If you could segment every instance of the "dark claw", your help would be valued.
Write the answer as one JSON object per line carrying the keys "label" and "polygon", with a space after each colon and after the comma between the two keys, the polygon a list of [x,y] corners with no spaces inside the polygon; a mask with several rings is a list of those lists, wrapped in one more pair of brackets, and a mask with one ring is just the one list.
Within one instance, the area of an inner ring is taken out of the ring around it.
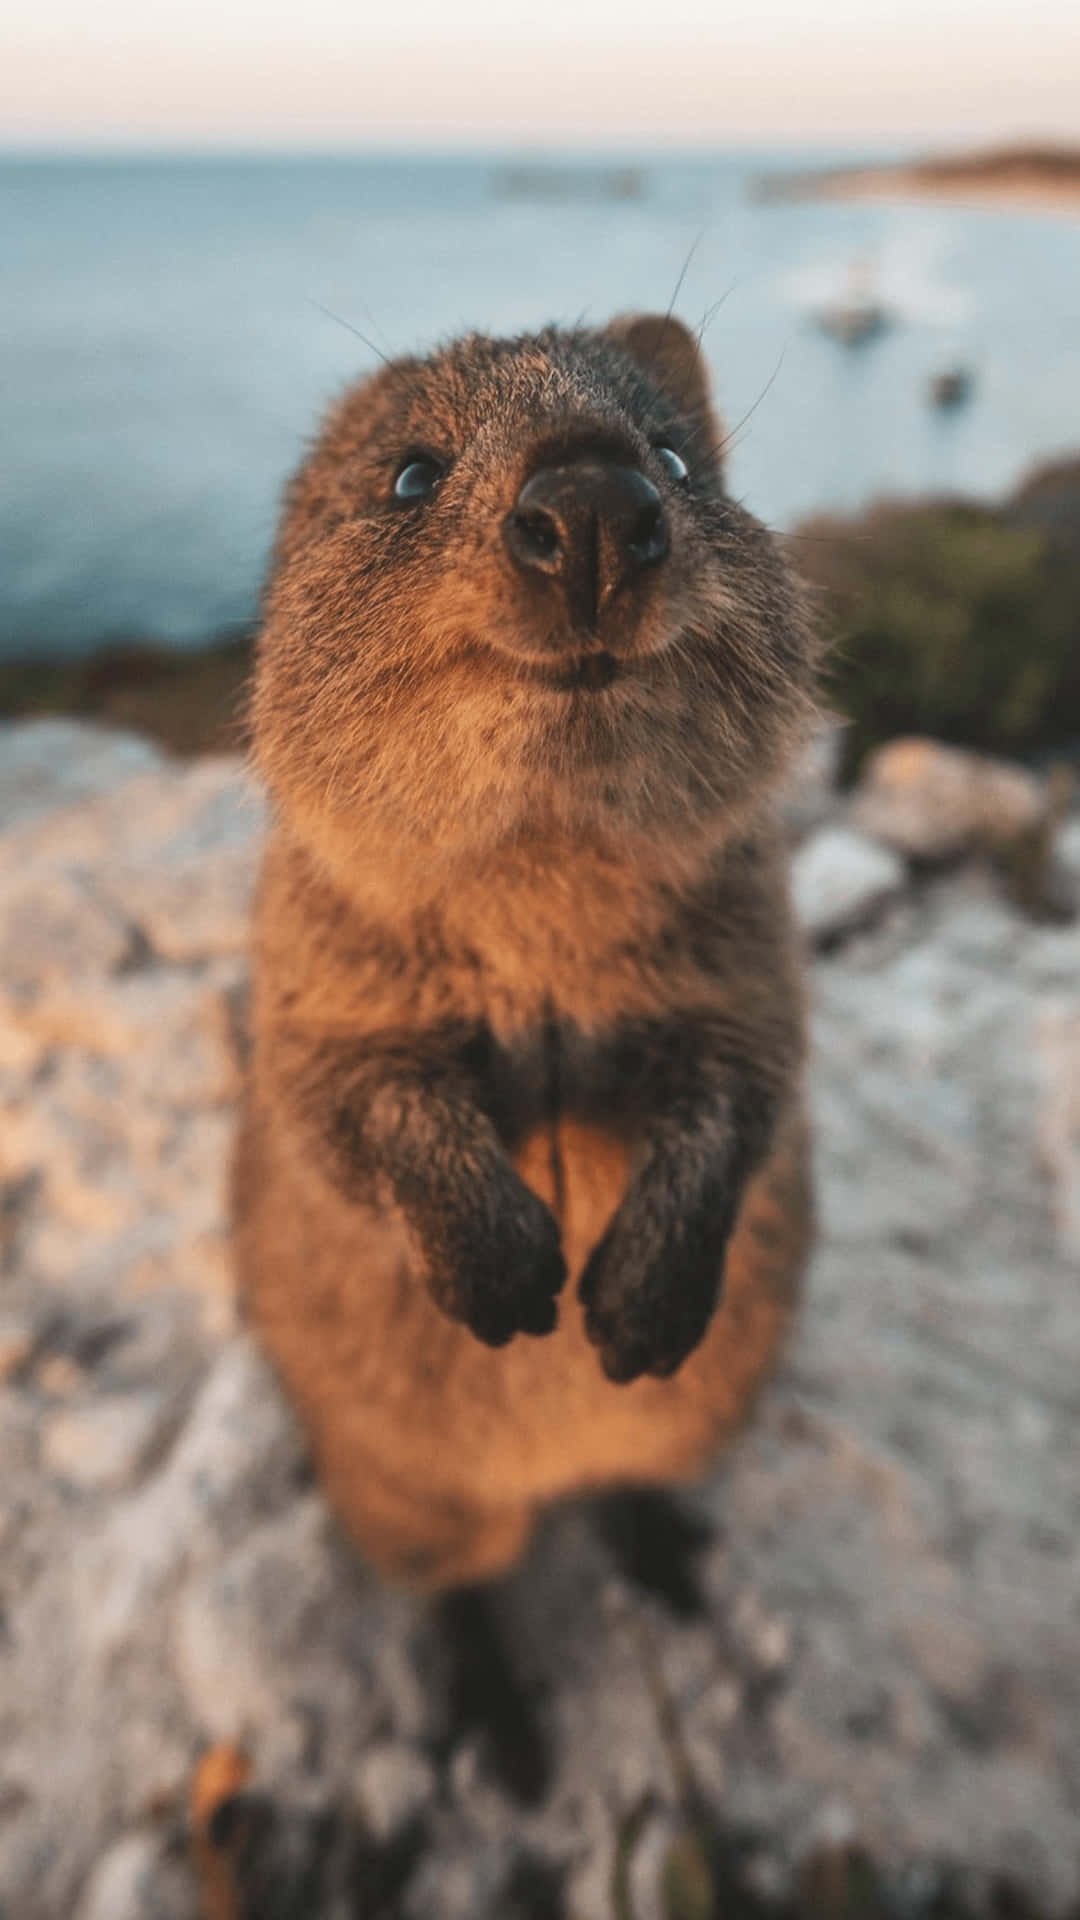
{"label": "dark claw", "polygon": [[615,1344],[605,1344],[600,1347],[600,1362],[605,1375],[613,1384],[629,1384],[648,1370],[648,1355],[642,1348],[621,1351]]}
{"label": "dark claw", "polygon": [[619,1216],[589,1259],[580,1284],[587,1336],[598,1349],[604,1375],[615,1384],[627,1384],[645,1374],[669,1379],[703,1339],[719,1295],[726,1235],[712,1219],[698,1232],[679,1232],[663,1245],[643,1249],[644,1236],[635,1230],[632,1218],[623,1221]]}
{"label": "dark claw", "polygon": [[565,1282],[566,1270],[556,1222],[546,1207],[512,1174],[500,1192],[485,1197],[474,1218],[455,1221],[455,1231],[436,1245],[429,1282],[435,1302],[451,1317],[464,1323],[479,1340],[492,1347],[502,1347],[519,1332],[541,1337],[552,1332],[558,1321],[557,1297]]}

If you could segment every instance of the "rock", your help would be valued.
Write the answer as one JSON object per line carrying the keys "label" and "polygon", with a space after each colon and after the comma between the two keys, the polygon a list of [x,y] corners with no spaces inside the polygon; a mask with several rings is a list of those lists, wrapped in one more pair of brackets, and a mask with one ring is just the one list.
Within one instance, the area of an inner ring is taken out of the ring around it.
{"label": "rock", "polygon": [[394,1838],[431,1804],[437,1791],[437,1776],[429,1760],[414,1747],[402,1742],[382,1741],[365,1752],[353,1772],[352,1780],[357,1802],[367,1827],[378,1841],[385,1842]]}
{"label": "rock", "polygon": [[[113,1298],[160,1283],[187,1287],[199,1297],[208,1325],[228,1331],[236,1317],[226,1265],[226,1181],[249,895],[257,863],[259,803],[238,762],[216,760],[190,767],[165,766],[71,806],[64,790],[0,839],[0,1168],[11,1196],[9,1227],[18,1238],[20,1272],[42,1292],[77,1274],[85,1296],[99,1288]],[[127,757],[145,767],[142,750]],[[88,730],[97,751],[100,730]]]}
{"label": "rock", "polygon": [[1035,1021],[1036,1042],[1041,1101],[1038,1123],[1038,1147],[1042,1164],[1051,1185],[1054,1215],[1063,1253],[1080,1264],[1080,1004],[1049,997],[1038,1006]]}
{"label": "rock", "polygon": [[843,826],[823,828],[799,849],[792,861],[792,883],[796,915],[811,938],[820,942],[866,923],[886,904],[901,893],[906,871],[897,855]]}
{"label": "rock", "polygon": [[41,871],[7,860],[0,867],[0,975],[5,995],[19,1008],[46,994],[62,995],[71,981],[87,975],[108,976],[121,968],[129,947],[129,933],[121,916],[99,897],[86,875],[74,870],[52,873],[46,886]]}
{"label": "rock", "polygon": [[[319,1717],[348,1715],[353,1740],[360,1746],[371,1727],[375,1690],[367,1661],[341,1662],[337,1643],[343,1629],[338,1581],[326,1511],[321,1499],[310,1494],[299,1503],[294,1499],[281,1517],[249,1529],[238,1546],[217,1552],[184,1586],[176,1613],[173,1659],[192,1718],[203,1738],[268,1742],[279,1737],[285,1715],[279,1687],[283,1668],[290,1668],[289,1705],[302,1701],[305,1713]],[[362,1587],[352,1597],[358,1617],[365,1600]]]}
{"label": "rock", "polygon": [[53,810],[109,793],[139,773],[156,771],[165,764],[162,754],[148,741],[125,732],[78,721],[53,718],[0,723],[0,832]]}
{"label": "rock", "polygon": [[[684,1904],[708,1897],[681,1801],[685,1767],[716,1831],[725,1906],[792,1901],[808,1849],[870,1860],[885,1889],[874,1909],[929,1920],[955,1867],[976,1887],[1007,1874],[1016,1911],[1056,1920],[1078,1901],[1080,1503],[1075,1451],[1080,1353],[1076,1231],[1080,926],[1035,926],[1012,910],[976,864],[924,880],[915,911],[879,913],[904,873],[897,856],[829,825],[801,850],[796,878],[810,922],[829,892],[814,863],[836,855],[837,930],[874,919],[861,938],[819,954],[811,970],[820,1239],[786,1360],[739,1443],[694,1496],[708,1535],[694,1569],[701,1612],[680,1617],[617,1572],[586,1503],[548,1514],[527,1565],[497,1589],[499,1635],[537,1715],[520,1737],[550,1741],[550,1782],[526,1813],[513,1800],[498,1739],[460,1711],[438,1613],[376,1582],[326,1513],[292,1412],[237,1319],[228,1264],[225,1176],[233,1123],[245,905],[257,861],[258,809],[238,762],[148,768],[77,803],[55,782],[33,816],[0,837],[0,941],[6,941],[0,1051],[5,1317],[12,1359],[0,1400],[0,1910],[21,1920],[191,1920],[200,1907],[187,1846],[191,1781],[208,1740],[241,1740],[253,1767],[237,1832],[284,1913],[324,1920],[352,1912],[358,1884],[382,1912],[489,1920],[561,1911],[607,1913],[617,1870],[642,1914],[661,1912],[664,1883]],[[852,842],[881,880],[852,898]],[[18,745],[19,729],[0,732],[0,786]]]}
{"label": "rock", "polygon": [[146,1611],[160,1608],[168,1593],[178,1594],[190,1570],[222,1556],[221,1535],[228,1536],[236,1517],[286,1494],[296,1465],[296,1438],[292,1424],[262,1363],[245,1341],[235,1341],[214,1357],[180,1436],[158,1474],[132,1498],[117,1505],[111,1517],[72,1558],[71,1574],[85,1618],[84,1636],[102,1660],[131,1637]]}
{"label": "rock", "polygon": [[146,1389],[138,1394],[111,1397],[54,1415],[43,1430],[43,1460],[49,1470],[71,1486],[88,1490],[115,1487],[133,1479],[162,1435],[169,1409],[166,1395]]}
{"label": "rock", "polygon": [[458,1920],[476,1920],[479,1915],[499,1916],[499,1920],[511,1913],[507,1884],[512,1873],[513,1846],[508,1833],[481,1849],[462,1838],[455,1850],[445,1849],[422,1860],[411,1882],[402,1908],[403,1920]]}
{"label": "rock", "polygon": [[0,1320],[0,1388],[10,1381],[26,1363],[33,1350],[35,1337],[33,1323],[29,1316],[1,1315]]}
{"label": "rock", "polygon": [[86,1377],[83,1368],[68,1354],[58,1353],[44,1356],[35,1370],[35,1383],[41,1393],[54,1401],[68,1399],[83,1390]]}
{"label": "rock", "polygon": [[212,757],[182,768],[165,789],[160,779],[145,787],[137,834],[129,836],[129,847],[109,868],[108,889],[162,960],[179,964],[246,952],[256,868],[253,852],[265,822],[265,806],[256,784],[232,758]]}
{"label": "rock", "polygon": [[840,722],[831,718],[822,723],[802,753],[792,774],[785,783],[781,797],[782,815],[790,837],[797,842],[835,818],[841,811],[843,802],[837,787],[844,729]]}
{"label": "rock", "polygon": [[1080,816],[1074,816],[1067,819],[1060,829],[1054,844],[1054,853],[1060,865],[1068,876],[1075,889],[1080,890]]}
{"label": "rock", "polygon": [[95,1866],[76,1910],[75,1920],[155,1920],[161,1909],[151,1903],[161,1845],[150,1833],[134,1833],[116,1842]]}
{"label": "rock", "polygon": [[1048,797],[1044,784],[1018,766],[913,736],[892,742],[870,755],[851,806],[854,824],[864,833],[907,856],[924,860],[942,860],[979,848],[1002,851],[1036,829],[1047,809]]}

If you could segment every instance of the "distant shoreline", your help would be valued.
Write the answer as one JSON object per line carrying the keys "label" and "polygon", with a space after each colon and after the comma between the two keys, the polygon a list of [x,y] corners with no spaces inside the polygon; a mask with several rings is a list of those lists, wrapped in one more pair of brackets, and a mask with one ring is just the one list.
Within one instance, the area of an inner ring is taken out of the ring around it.
{"label": "distant shoreline", "polygon": [[759,203],[830,199],[935,200],[961,205],[1080,216],[1080,148],[1013,147],[987,150],[965,155],[932,157],[909,163],[842,167],[760,176],[752,192]]}

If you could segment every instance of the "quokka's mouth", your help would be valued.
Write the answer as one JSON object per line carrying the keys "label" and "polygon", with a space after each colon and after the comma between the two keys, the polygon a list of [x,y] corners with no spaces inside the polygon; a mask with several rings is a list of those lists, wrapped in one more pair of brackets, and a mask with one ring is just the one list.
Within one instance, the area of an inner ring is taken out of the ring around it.
{"label": "quokka's mouth", "polygon": [[612,685],[620,671],[620,664],[614,655],[605,651],[580,654],[551,677],[551,684],[560,690],[570,692],[581,691],[585,692],[602,691]]}

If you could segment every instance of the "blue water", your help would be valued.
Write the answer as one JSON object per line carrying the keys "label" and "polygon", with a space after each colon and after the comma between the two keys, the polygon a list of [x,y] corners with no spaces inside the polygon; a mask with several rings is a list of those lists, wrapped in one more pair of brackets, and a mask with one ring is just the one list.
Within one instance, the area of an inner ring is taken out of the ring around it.
{"label": "blue water", "polygon": [[[472,326],[501,330],[665,305],[695,241],[677,308],[693,324],[724,295],[705,338],[725,416],[740,427],[731,466],[735,490],[770,523],[788,527],[815,508],[856,508],[874,495],[950,489],[990,498],[1014,484],[1033,461],[1080,446],[1080,226],[1061,218],[927,206],[752,203],[747,182],[771,162],[767,156],[646,160],[642,198],[623,202],[585,193],[531,200],[500,196],[492,159],[0,160],[0,445],[0,652],[78,652],[121,634],[191,644],[252,615],[281,487],[327,398],[373,363],[373,352],[323,307],[396,352]],[[853,261],[868,262],[878,294],[896,310],[898,325],[876,342],[849,353],[813,327],[813,306],[843,292]],[[958,359],[975,369],[977,396],[964,412],[942,417],[925,404],[927,375]]]}

